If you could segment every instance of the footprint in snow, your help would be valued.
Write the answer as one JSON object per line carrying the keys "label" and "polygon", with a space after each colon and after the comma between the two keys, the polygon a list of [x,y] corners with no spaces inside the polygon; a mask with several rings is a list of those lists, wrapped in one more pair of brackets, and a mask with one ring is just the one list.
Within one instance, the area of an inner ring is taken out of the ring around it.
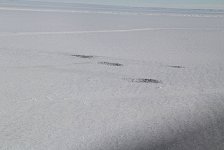
{"label": "footprint in snow", "polygon": [[156,83],[154,84],[163,83],[159,80],[153,79],[141,78],[128,78],[124,79],[130,82],[141,83]]}
{"label": "footprint in snow", "polygon": [[186,68],[182,66],[169,66],[167,67],[173,68],[177,68],[181,69],[182,68]]}
{"label": "footprint in snow", "polygon": [[80,58],[89,59],[94,58],[94,56],[88,55],[71,55],[71,56]]}
{"label": "footprint in snow", "polygon": [[98,62],[98,64],[110,66],[122,66],[124,65],[119,63],[105,62]]}

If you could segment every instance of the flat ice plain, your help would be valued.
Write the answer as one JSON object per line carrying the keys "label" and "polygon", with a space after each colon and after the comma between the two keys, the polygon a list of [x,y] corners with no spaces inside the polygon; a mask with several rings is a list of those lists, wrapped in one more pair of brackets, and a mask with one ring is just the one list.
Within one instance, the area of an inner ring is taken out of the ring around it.
{"label": "flat ice plain", "polygon": [[78,4],[72,6],[68,5],[47,6],[43,5],[0,3],[0,150],[7,150],[145,150],[223,150],[224,146],[224,11],[204,10],[152,9],[102,6],[94,5],[94,6]]}

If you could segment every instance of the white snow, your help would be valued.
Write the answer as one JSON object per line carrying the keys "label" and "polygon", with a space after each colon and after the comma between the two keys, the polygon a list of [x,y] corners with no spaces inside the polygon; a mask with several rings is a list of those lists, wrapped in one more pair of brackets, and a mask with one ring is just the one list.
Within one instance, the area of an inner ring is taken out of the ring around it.
{"label": "white snow", "polygon": [[[149,15],[142,13],[108,12],[99,13],[94,10],[60,10],[52,8],[39,8],[1,5],[0,10],[0,149],[15,150],[96,150],[100,149],[107,150],[117,149],[126,150],[146,149],[161,150],[167,149],[174,150],[221,150],[224,146],[224,21],[224,14],[197,14],[193,13],[185,14],[179,12],[167,14],[156,12]],[[144,83],[142,79],[153,79],[148,81],[159,81],[155,82]]]}

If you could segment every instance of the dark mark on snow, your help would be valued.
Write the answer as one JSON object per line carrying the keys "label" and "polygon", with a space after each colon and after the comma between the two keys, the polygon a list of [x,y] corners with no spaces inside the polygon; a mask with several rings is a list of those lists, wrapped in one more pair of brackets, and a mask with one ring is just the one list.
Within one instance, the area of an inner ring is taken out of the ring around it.
{"label": "dark mark on snow", "polygon": [[169,66],[167,67],[176,68],[184,68],[186,67],[180,66]]}
{"label": "dark mark on snow", "polygon": [[90,59],[94,57],[95,56],[87,55],[70,55],[72,56],[82,58],[86,58]]}
{"label": "dark mark on snow", "polygon": [[138,78],[127,78],[124,80],[126,80],[130,82],[143,83],[154,83],[158,84],[159,83],[163,83],[161,81],[154,79]]}
{"label": "dark mark on snow", "polygon": [[98,62],[98,64],[106,65],[111,66],[123,66],[123,64],[118,63],[104,62]]}

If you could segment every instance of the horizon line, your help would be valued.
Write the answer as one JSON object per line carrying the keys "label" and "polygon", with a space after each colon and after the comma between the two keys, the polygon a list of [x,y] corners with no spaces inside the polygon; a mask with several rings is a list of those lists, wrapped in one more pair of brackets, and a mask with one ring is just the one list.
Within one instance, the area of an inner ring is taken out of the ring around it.
{"label": "horizon line", "polygon": [[[37,4],[37,3],[41,4],[61,4],[70,5],[68,4],[75,5],[98,6],[115,7],[120,8],[118,7],[129,8],[140,8],[145,9],[149,8],[154,9],[171,9],[188,10],[211,10],[224,11],[224,8],[218,8],[210,7],[212,8],[194,7],[183,7],[171,6],[173,7],[167,6],[168,7],[160,6],[141,6],[128,5],[118,4],[104,4],[94,3],[76,2],[70,2],[48,1],[40,1],[34,0],[30,1],[24,0],[18,0],[18,2],[14,1],[5,2],[7,1],[0,2],[0,6],[1,4],[6,5],[10,5],[27,6],[33,6],[28,4],[31,3]],[[24,4],[24,3],[29,3],[25,5]],[[61,7],[65,7],[67,6],[63,6]],[[54,5],[56,6],[58,5]],[[68,5],[67,7],[69,7]],[[23,4],[20,4],[21,3]]]}

